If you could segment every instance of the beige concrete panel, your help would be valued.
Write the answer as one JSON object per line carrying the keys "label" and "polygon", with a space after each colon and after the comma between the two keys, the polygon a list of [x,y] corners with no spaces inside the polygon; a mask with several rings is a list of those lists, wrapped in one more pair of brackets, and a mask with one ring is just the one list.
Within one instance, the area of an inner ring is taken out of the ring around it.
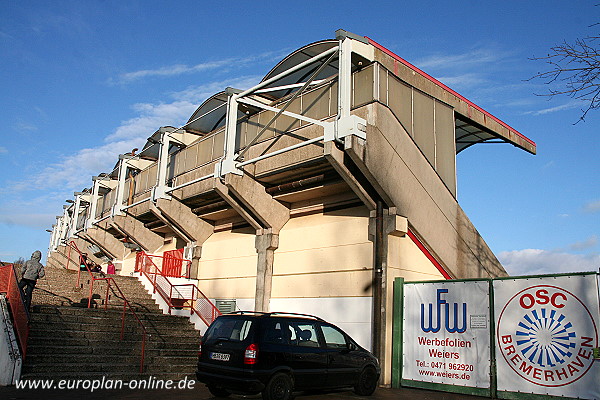
{"label": "beige concrete panel", "polygon": [[312,298],[327,297],[358,297],[371,296],[372,270],[364,270],[362,271],[349,271],[325,273],[282,275],[273,275],[272,292],[271,298],[314,297]]}
{"label": "beige concrete panel", "polygon": [[413,93],[413,117],[414,135],[415,141],[420,149],[429,161],[431,165],[435,167],[435,145],[434,122],[434,100],[430,97],[425,95],[420,92],[415,90]]}
{"label": "beige concrete panel", "polygon": [[[413,130],[412,89],[393,76],[389,75],[387,92],[388,99],[387,103],[394,114],[400,121],[403,126],[410,135],[413,135]],[[382,74],[388,75],[386,71],[382,69]]]}
{"label": "beige concrete panel", "polygon": [[136,254],[135,252],[132,252],[124,258],[121,265],[121,269],[119,273],[121,275],[128,276],[132,274],[135,270]]}
{"label": "beige concrete panel", "polygon": [[[276,131],[278,134],[291,131],[292,130],[300,127],[300,122],[298,119],[281,114],[275,122]],[[285,110],[293,113],[300,114],[301,110],[302,98],[296,98]],[[283,107],[285,103],[283,103],[276,106],[279,108]]]}
{"label": "beige concrete panel", "polygon": [[[270,121],[275,115],[275,112],[266,110],[262,110],[258,115],[258,128],[256,134],[258,134]],[[260,140],[263,140],[267,138],[275,136],[275,125],[273,122],[268,129],[262,134]],[[255,136],[250,136],[246,139],[249,141],[253,140]]]}
{"label": "beige concrete panel", "polygon": [[374,95],[374,76],[375,68],[372,64],[357,72],[352,75],[352,83],[353,87],[352,96],[352,107],[356,107],[367,103],[373,101]]}
{"label": "beige concrete panel", "polygon": [[[202,245],[202,256],[199,265],[199,278],[204,279],[238,277],[256,277],[257,256],[255,246],[255,238],[254,231],[249,231],[252,233],[237,233],[229,231],[215,233]],[[252,286],[252,298],[256,289]]]}
{"label": "beige concrete panel", "polygon": [[454,114],[453,109],[442,103],[436,101],[435,106],[435,124],[436,146],[436,171],[453,195],[456,196],[456,149],[454,123]]}
{"label": "beige concrete panel", "polygon": [[308,117],[319,120],[329,116],[329,87],[322,87],[306,93],[302,95],[302,102],[303,114]]}
{"label": "beige concrete panel", "polygon": [[361,269],[369,269],[372,265],[372,242],[355,244],[331,246],[322,248],[310,248],[303,250],[284,252],[279,249],[275,252],[274,271],[275,274],[287,274],[326,271],[339,271]]}
{"label": "beige concrete panel", "polygon": [[402,277],[408,280],[418,280],[414,278],[419,275],[421,280],[430,280],[445,279],[439,271],[411,239],[409,236],[399,237],[394,237],[390,236],[388,247],[388,267],[395,270],[396,277]]}
{"label": "beige concrete panel", "polygon": [[213,143],[213,151],[212,158],[213,160],[223,156],[224,152],[225,135],[225,131],[223,129],[223,131],[216,133],[213,138],[214,142]]}
{"label": "beige concrete panel", "polygon": [[197,151],[198,155],[197,157],[198,161],[198,165],[201,165],[207,163],[212,160],[212,140],[204,140],[197,143]]}
{"label": "beige concrete panel", "polygon": [[308,215],[290,219],[280,232],[278,253],[298,251],[364,243],[369,243],[368,238],[369,211],[364,207],[355,207],[321,214]]}
{"label": "beige concrete panel", "polygon": [[235,278],[213,279],[200,279],[198,282],[198,287],[208,298],[215,299],[239,299],[244,298],[253,299],[255,295],[255,291],[256,281],[255,277],[247,277],[245,278]]}

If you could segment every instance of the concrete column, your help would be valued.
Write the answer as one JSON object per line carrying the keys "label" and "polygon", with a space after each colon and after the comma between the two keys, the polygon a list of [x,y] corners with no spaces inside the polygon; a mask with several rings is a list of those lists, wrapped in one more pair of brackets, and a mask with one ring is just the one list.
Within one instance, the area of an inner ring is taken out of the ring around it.
{"label": "concrete column", "polygon": [[257,261],[256,293],[255,298],[255,311],[268,312],[271,295],[274,257],[274,251],[278,248],[279,242],[279,234],[265,233],[256,236],[255,245],[258,256]]}
{"label": "concrete column", "polygon": [[[388,282],[389,236],[404,236],[408,230],[408,221],[405,217],[398,215],[395,207],[391,207],[383,210],[383,233],[380,245],[382,246],[381,275],[381,296],[380,309],[374,309],[372,313],[379,313],[380,317],[380,326],[373,326],[372,337],[373,335],[372,343],[378,343],[378,349],[373,348],[373,352],[377,355],[382,366],[382,373],[381,382],[387,382],[391,380],[391,363],[392,351],[392,342],[393,292],[393,282]],[[376,211],[371,211],[369,222],[369,240],[372,241],[375,248],[376,226]],[[374,269],[374,282],[376,282]],[[372,291],[376,291],[375,286]],[[374,248],[374,257],[376,249]]]}

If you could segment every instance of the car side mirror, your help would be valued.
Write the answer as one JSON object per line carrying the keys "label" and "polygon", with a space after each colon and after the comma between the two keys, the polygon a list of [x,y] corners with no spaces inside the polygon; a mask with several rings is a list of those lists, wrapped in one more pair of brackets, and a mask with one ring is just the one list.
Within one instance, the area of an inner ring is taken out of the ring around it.
{"label": "car side mirror", "polygon": [[347,345],[348,352],[349,351],[354,351],[358,350],[358,348],[354,343],[350,342]]}

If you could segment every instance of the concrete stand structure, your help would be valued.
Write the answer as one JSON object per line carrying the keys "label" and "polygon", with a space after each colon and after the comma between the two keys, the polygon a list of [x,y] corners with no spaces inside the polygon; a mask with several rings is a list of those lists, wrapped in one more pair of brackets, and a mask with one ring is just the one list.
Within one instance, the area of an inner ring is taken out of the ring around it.
{"label": "concrete stand structure", "polygon": [[99,258],[115,259],[122,274],[132,273],[136,249],[159,255],[165,251],[184,247],[184,257],[193,261],[190,276],[209,299],[234,301],[237,309],[311,313],[337,324],[381,358],[383,369],[382,384],[390,383],[392,281],[403,276],[407,281],[506,276],[504,269],[456,201],[456,154],[480,142],[503,142],[535,154],[535,143],[487,112],[370,39],[339,30],[335,39],[312,43],[292,53],[276,65],[257,86],[244,91],[230,87],[206,100],[182,127],[162,127],[152,134],[139,154],[121,155],[113,171],[94,177],[91,188],[75,194],[75,199],[56,220],[50,243],[49,262],[60,257],[66,239],[77,238]]}

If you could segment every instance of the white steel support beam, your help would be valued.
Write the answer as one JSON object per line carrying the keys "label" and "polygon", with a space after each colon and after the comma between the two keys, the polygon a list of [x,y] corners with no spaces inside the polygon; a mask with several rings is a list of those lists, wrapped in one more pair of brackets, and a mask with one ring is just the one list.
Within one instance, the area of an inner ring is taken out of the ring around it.
{"label": "white steel support beam", "polygon": [[112,207],[112,211],[111,215],[114,216],[119,215],[123,215],[123,203],[125,188],[126,173],[127,169],[127,165],[121,154],[119,157],[119,166],[118,179],[117,192],[115,198],[115,203]]}
{"label": "white steel support beam", "polygon": [[215,167],[221,169],[215,174],[218,176],[223,176],[229,173],[233,173],[238,175],[242,175],[242,171],[236,167],[235,162],[236,154],[235,154],[237,139],[237,123],[238,105],[237,96],[234,94],[235,90],[231,88],[226,89],[228,95],[225,132],[224,156],[221,162]]}
{"label": "white steel support beam", "polygon": [[347,36],[347,33],[338,31],[337,34],[340,43],[338,86],[338,115],[336,121],[335,138],[326,137],[326,141],[335,139],[341,141],[347,136],[352,135],[359,137],[366,140],[366,121],[358,116],[351,115],[352,93],[352,63],[353,39]]}
{"label": "white steel support beam", "polygon": [[156,184],[152,191],[152,199],[155,203],[158,198],[170,199],[172,197],[166,192],[169,188],[167,185],[168,165],[169,159],[169,151],[171,140],[170,132],[163,131],[160,144],[159,158],[157,162],[158,165],[157,180]]}
{"label": "white steel support beam", "polygon": [[81,203],[81,195],[84,194],[80,192],[76,192],[75,195],[75,200],[73,212],[73,215],[71,219],[71,223],[68,238],[74,238],[77,230],[77,226],[79,214],[79,211]]}
{"label": "white steel support beam", "polygon": [[100,186],[102,186],[102,181],[107,181],[111,179],[103,176],[92,176],[93,185],[90,202],[90,210],[88,214],[88,218],[86,222],[85,228],[91,228],[97,220],[96,218],[97,206],[98,208],[99,192]]}
{"label": "white steel support beam", "polygon": [[68,233],[68,228],[70,220],[69,214],[68,213],[68,209],[69,207],[65,205],[63,208],[64,209],[62,218],[61,219],[61,226],[59,238],[59,246],[63,240],[66,240],[66,236]]}
{"label": "white steel support beam", "polygon": [[111,216],[124,215],[125,206],[123,204],[125,193],[125,182],[127,178],[127,168],[130,167],[134,168],[138,168],[137,166],[131,165],[130,166],[129,161],[136,160],[140,158],[136,156],[124,155],[119,155],[119,166],[118,181],[116,197],[116,201],[112,208],[112,212]]}

